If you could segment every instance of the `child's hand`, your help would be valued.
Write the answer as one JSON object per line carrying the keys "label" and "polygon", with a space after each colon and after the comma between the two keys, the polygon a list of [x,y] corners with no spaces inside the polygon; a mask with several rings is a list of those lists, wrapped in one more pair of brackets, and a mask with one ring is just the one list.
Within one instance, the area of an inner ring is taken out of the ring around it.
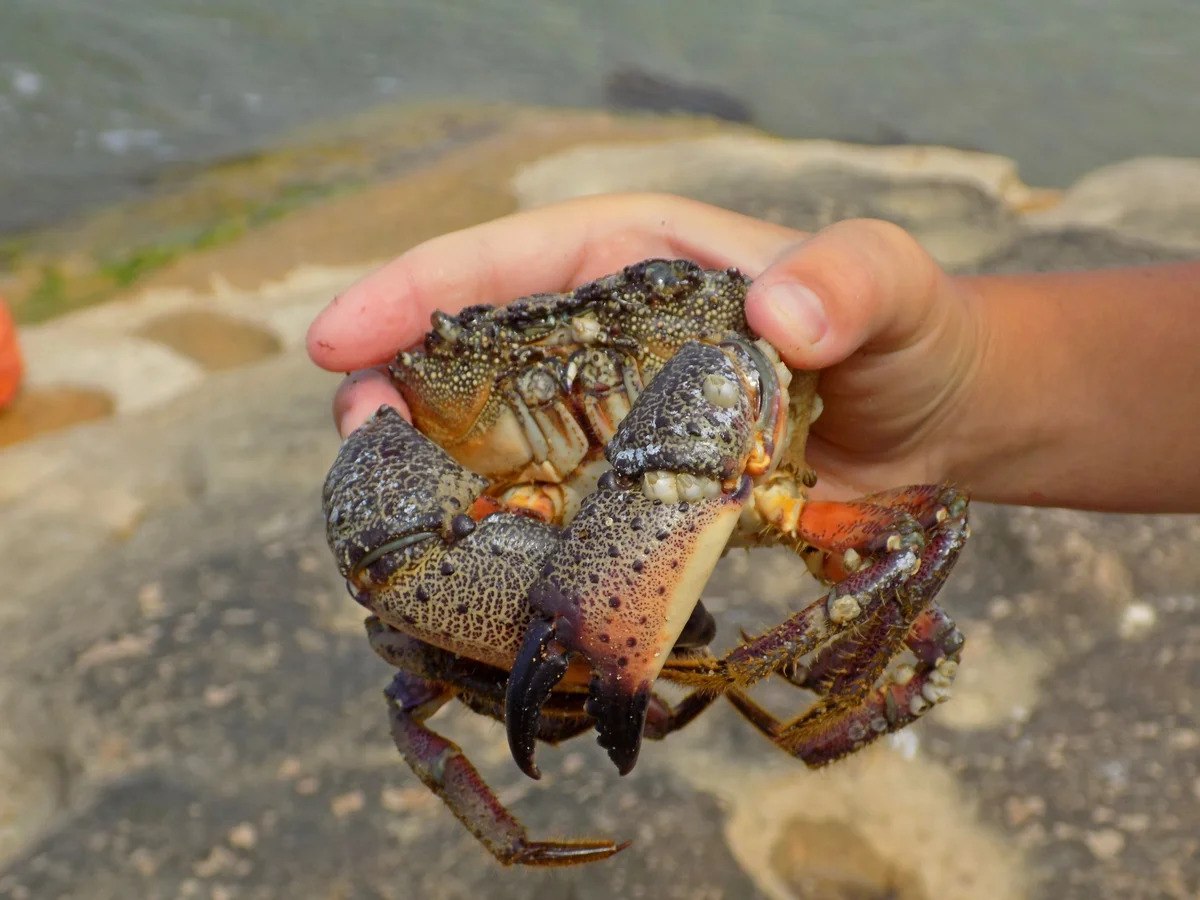
{"label": "child's hand", "polygon": [[822,477],[819,492],[827,496],[849,496],[908,483],[938,481],[949,473],[949,429],[979,354],[979,333],[970,301],[904,230],[878,221],[847,221],[813,236],[672,196],[634,195],[588,198],[520,214],[438,238],[417,247],[355,284],[322,312],[310,329],[308,343],[312,359],[327,369],[353,372],[337,393],[333,410],[341,434],[348,434],[381,404],[404,405],[378,366],[423,337],[433,309],[453,311],[474,303],[500,303],[537,291],[564,291],[647,257],[686,257],[706,267],[736,266],[755,280],[747,300],[748,321],[793,367],[825,369],[820,385],[826,408],[809,441],[809,459]]}

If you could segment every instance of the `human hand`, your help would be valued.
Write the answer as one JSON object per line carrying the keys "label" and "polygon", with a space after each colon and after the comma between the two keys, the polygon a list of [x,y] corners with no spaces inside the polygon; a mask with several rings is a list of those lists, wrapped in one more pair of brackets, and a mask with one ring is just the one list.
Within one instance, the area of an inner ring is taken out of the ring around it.
{"label": "human hand", "polygon": [[681,198],[659,195],[610,195],[576,200],[507,217],[425,242],[364,278],[333,301],[310,326],[307,349],[315,363],[329,370],[352,372],[336,393],[333,412],[341,435],[349,434],[383,403],[406,409],[381,367],[400,349],[416,344],[427,331],[432,310],[454,311],[475,303],[502,303],[533,292],[564,291],[648,257],[684,257],[710,268],[737,267],[754,279],[746,303],[748,322],[794,368],[823,369],[819,387],[826,409],[809,434],[807,457],[820,476],[816,495],[841,499],[908,483],[936,482],[954,476],[957,425],[984,347],[970,288],[946,275],[905,231],[887,223],[868,220],[846,221],[812,235]]}

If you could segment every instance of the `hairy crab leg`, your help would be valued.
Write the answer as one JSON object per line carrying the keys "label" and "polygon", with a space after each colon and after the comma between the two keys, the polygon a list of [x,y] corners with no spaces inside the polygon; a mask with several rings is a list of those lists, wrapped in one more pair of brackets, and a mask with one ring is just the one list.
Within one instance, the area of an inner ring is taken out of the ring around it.
{"label": "hairy crab leg", "polygon": [[785,723],[773,716],[738,689],[729,690],[726,695],[734,707],[777,746],[813,767],[823,766],[858,750],[882,736],[905,728],[934,705],[948,699],[959,662],[963,644],[961,636],[947,615],[936,604],[914,623],[905,640],[908,647],[924,646],[928,651],[938,644],[932,638],[933,631],[944,636],[935,662],[922,661],[919,652],[917,666],[897,666],[878,686],[872,681],[866,695],[830,694],[795,720]]}
{"label": "hairy crab leg", "polygon": [[586,499],[529,593],[531,603],[542,615],[529,625],[509,683],[506,720],[513,757],[525,772],[536,778],[532,733],[538,711],[574,654],[582,654],[593,669],[587,709],[596,719],[599,740],[623,775],[632,769],[638,755],[650,700],[650,688],[683,631],[751,493],[751,479],[742,473],[753,463],[769,460],[786,397],[780,392],[774,368],[759,349],[741,341],[719,346],[690,342],[674,355],[641,394],[605,449],[612,469]]}
{"label": "hairy crab leg", "polygon": [[[846,634],[852,646],[861,641],[863,632],[893,598],[900,603],[902,614],[897,624],[902,630],[934,597],[952,568],[968,536],[966,495],[949,486],[915,486],[854,502],[852,515],[844,515],[845,504],[811,504],[803,510],[803,533],[823,551],[854,550],[861,560],[854,572],[844,573],[825,596],[766,632],[743,643],[714,664],[708,662],[682,663],[665,676],[676,682],[718,692],[731,687],[747,687],[775,673],[797,672],[802,657],[823,649]],[[878,505],[875,500],[893,500],[898,496],[899,512]],[[874,508],[882,512],[862,525],[863,512]],[[911,523],[897,538],[896,523]],[[854,534],[858,549],[846,542],[846,533]]]}
{"label": "hairy crab leg", "polygon": [[814,602],[779,625],[735,648],[720,660],[682,661],[663,675],[672,681],[720,693],[729,687],[747,687],[773,674],[793,668],[804,656],[817,650],[878,611],[883,604],[887,603],[919,564],[916,553],[910,550],[902,554],[892,554],[834,586],[826,596]]}
{"label": "hairy crab leg", "polygon": [[392,735],[398,750],[421,781],[442,800],[460,821],[501,863],[540,866],[561,866],[594,862],[611,856],[628,846],[607,840],[531,841],[521,824],[507,811],[457,745],[426,727],[423,722],[453,696],[453,690],[400,671],[385,693],[389,707]]}
{"label": "hairy crab leg", "polygon": [[[934,705],[948,699],[964,644],[963,634],[932,597],[949,574],[968,536],[966,521],[956,518],[934,533],[922,554],[919,572],[906,584],[880,618],[890,628],[905,627],[903,643],[916,657],[916,665],[898,664],[879,681],[879,677],[893,656],[884,646],[876,649],[874,659],[854,655],[855,644],[835,644],[817,656],[811,668],[810,686],[823,694],[817,704],[791,723],[781,723],[736,688],[727,694],[732,704],[777,745],[813,766],[824,765],[864,746],[881,736],[905,727]],[[849,665],[861,667],[848,678],[840,677],[847,654],[855,658]]]}

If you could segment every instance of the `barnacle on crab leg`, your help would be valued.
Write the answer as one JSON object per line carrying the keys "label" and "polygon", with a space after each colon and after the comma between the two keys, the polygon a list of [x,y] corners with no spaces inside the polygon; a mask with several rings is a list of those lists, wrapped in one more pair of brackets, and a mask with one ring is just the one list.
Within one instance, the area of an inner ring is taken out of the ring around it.
{"label": "barnacle on crab leg", "polygon": [[[778,672],[804,684],[802,657],[821,650],[827,654],[824,665],[817,660],[808,664],[854,672],[852,681],[871,683],[861,675],[871,660],[886,662],[886,635],[904,632],[908,623],[933,599],[952,568],[969,532],[966,522],[967,498],[961,491],[947,485],[917,485],[876,494],[848,503],[811,502],[798,511],[792,534],[823,553],[817,567],[833,585],[825,596],[759,636],[748,639],[716,663],[701,660],[673,667],[668,677],[679,683],[719,692],[731,687],[745,687]],[[896,597],[909,598],[899,605],[906,612],[902,621],[892,622],[893,630],[875,620],[882,616],[886,624],[896,617],[887,606]],[[849,634],[843,649],[832,643]]]}
{"label": "barnacle on crab leg", "polygon": [[783,415],[781,394],[772,364],[752,344],[736,341],[719,346],[689,342],[672,358],[639,397],[605,449],[613,471],[605,475],[566,530],[561,543],[530,590],[531,604],[544,615],[530,624],[512,671],[507,697],[507,729],[514,758],[525,773],[535,778],[533,727],[538,711],[566,670],[571,654],[582,654],[592,669],[588,710],[596,719],[599,741],[624,775],[636,762],[645,725],[651,687],[683,629],[753,490],[747,468],[768,465]]}

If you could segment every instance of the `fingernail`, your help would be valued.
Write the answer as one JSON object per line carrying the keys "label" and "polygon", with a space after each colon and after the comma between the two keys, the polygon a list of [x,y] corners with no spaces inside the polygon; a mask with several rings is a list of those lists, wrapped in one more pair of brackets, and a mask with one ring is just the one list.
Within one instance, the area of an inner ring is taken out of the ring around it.
{"label": "fingernail", "polygon": [[822,302],[815,292],[803,285],[792,282],[778,284],[768,290],[766,301],[790,336],[815,345],[826,334],[829,322]]}

